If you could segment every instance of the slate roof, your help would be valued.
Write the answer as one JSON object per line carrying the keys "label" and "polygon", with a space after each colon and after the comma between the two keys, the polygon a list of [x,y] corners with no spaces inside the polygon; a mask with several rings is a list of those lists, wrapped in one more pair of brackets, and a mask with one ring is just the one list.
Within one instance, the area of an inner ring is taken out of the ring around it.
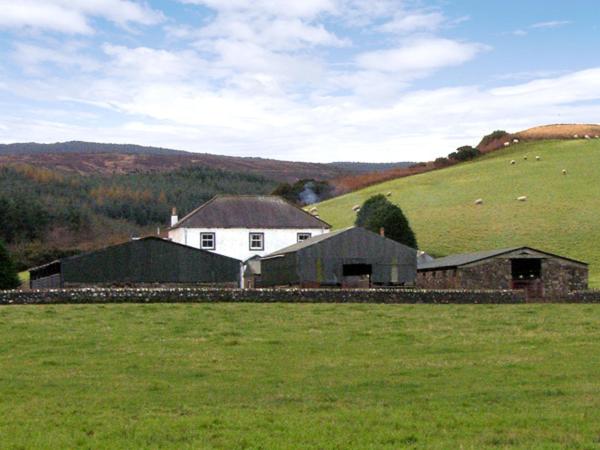
{"label": "slate roof", "polygon": [[459,267],[465,265],[499,256],[505,254],[514,252],[520,250],[529,250],[578,263],[587,265],[587,263],[558,255],[539,250],[529,247],[520,246],[509,248],[483,251],[471,253],[458,254],[436,259],[432,261],[422,263],[418,265],[418,270],[427,270],[449,268]]}
{"label": "slate roof", "polygon": [[278,196],[262,195],[217,195],[178,221],[171,229],[183,227],[188,228],[268,228],[276,229],[287,228],[314,228],[329,229],[330,225]]}

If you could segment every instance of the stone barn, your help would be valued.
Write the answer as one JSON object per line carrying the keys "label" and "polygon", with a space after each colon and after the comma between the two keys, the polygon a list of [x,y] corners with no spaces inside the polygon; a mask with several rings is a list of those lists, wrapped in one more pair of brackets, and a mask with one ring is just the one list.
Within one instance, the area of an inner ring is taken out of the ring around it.
{"label": "stone barn", "polygon": [[501,290],[521,289],[526,291],[528,298],[545,298],[560,297],[571,291],[588,289],[588,264],[583,262],[528,247],[515,247],[511,248],[455,255],[420,263],[418,267],[417,286],[421,288],[434,289],[488,289]]}
{"label": "stone barn", "polygon": [[61,259],[30,270],[30,288],[37,289],[85,286],[112,285],[180,284],[189,285],[226,285],[232,287],[239,287],[242,263],[235,259],[176,243],[156,237],[146,237],[87,253]]}
{"label": "stone barn", "polygon": [[359,227],[350,228],[319,235],[273,253],[261,259],[261,287],[286,286],[297,286],[309,288],[324,287],[365,287],[392,285],[402,286],[414,283],[416,275],[416,250],[380,235]]}

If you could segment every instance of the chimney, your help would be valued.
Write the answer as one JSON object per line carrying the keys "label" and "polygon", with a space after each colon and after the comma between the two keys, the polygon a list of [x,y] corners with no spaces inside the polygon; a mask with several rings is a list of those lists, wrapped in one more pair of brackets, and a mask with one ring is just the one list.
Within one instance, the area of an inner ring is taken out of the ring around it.
{"label": "chimney", "polygon": [[385,237],[385,228],[383,227],[381,227],[379,231],[380,236]]}
{"label": "chimney", "polygon": [[171,226],[173,226],[179,221],[177,213],[177,209],[174,207],[172,208],[171,221]]}

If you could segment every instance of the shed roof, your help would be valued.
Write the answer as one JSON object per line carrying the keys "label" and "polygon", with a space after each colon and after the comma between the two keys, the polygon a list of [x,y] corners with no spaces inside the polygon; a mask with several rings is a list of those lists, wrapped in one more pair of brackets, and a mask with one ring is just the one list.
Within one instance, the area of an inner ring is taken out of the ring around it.
{"label": "shed roof", "polygon": [[172,229],[183,227],[188,228],[320,228],[330,229],[330,225],[322,220],[295,206],[279,196],[263,195],[217,195],[184,217],[174,225]]}
{"label": "shed roof", "polygon": [[432,261],[422,263],[418,265],[418,270],[428,270],[458,267],[510,253],[520,250],[530,250],[548,255],[553,257],[557,257],[577,263],[587,265],[587,263],[551,253],[525,246],[520,246],[518,247],[514,247],[501,249],[481,251],[472,253],[468,253],[458,254],[436,259]]}

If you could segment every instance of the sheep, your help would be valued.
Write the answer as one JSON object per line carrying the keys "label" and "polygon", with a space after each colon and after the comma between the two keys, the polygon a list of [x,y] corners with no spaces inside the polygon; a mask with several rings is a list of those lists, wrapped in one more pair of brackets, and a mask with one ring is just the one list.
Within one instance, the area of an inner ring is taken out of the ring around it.
{"label": "sheep", "polygon": [[360,205],[354,205],[352,208],[353,211],[358,212],[360,209]]}
{"label": "sheep", "polygon": [[536,156],[536,161],[540,161],[541,160],[541,156]]}
{"label": "sheep", "polygon": [[584,137],[586,139],[591,139],[589,135],[586,134]]}
{"label": "sheep", "polygon": [[595,135],[594,137],[595,139],[599,139],[600,137],[599,135]]}
{"label": "sheep", "polygon": [[526,154],[523,158],[524,160],[528,160],[528,156]]}
{"label": "sheep", "polygon": [[510,146],[510,142],[506,141],[508,142],[504,142],[504,147],[506,147]]}
{"label": "sheep", "polygon": [[311,214],[312,213],[317,212],[318,209],[315,207],[314,207],[310,209]]}
{"label": "sheep", "polygon": [[513,138],[513,143],[518,144],[520,142],[519,139],[515,138],[514,140]]}
{"label": "sheep", "polygon": [[580,137],[578,136],[580,135],[577,134],[573,135],[574,140],[575,139],[578,139]]}
{"label": "sheep", "polygon": [[511,165],[515,165],[516,164],[516,160],[511,160],[510,163]]}
{"label": "sheep", "polygon": [[518,201],[523,202],[527,201],[527,196],[521,196],[517,198]]}
{"label": "sheep", "polygon": [[475,200],[475,205],[481,205],[485,202],[482,201],[484,200],[480,198],[480,199]]}
{"label": "sheep", "polygon": [[563,169],[562,172],[563,175],[567,175],[567,170],[565,169]]}
{"label": "sheep", "polygon": [[392,194],[391,190],[390,192],[389,190],[386,194],[387,197],[390,197]]}

